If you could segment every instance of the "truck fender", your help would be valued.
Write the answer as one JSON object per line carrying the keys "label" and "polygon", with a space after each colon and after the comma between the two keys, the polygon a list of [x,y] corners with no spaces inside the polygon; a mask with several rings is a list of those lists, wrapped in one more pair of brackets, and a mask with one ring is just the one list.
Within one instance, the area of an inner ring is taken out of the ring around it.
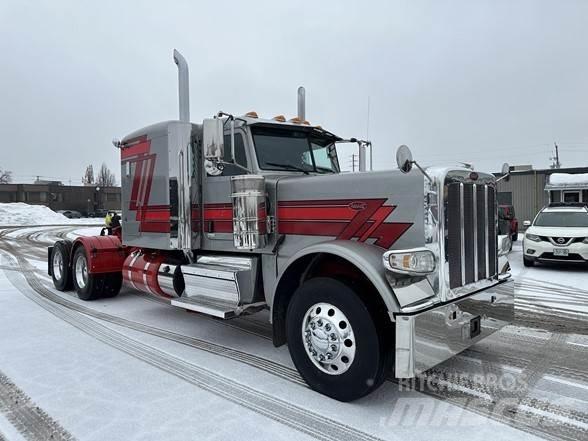
{"label": "truck fender", "polygon": [[83,236],[76,238],[73,243],[71,255],[73,260],[76,249],[80,246],[85,248],[88,259],[88,271],[92,274],[122,272],[123,264],[126,257],[125,249],[117,236],[113,235],[105,236]]}
{"label": "truck fender", "polygon": [[323,242],[304,248],[293,255],[283,264],[273,287],[269,301],[274,332],[274,345],[278,346],[285,343],[285,337],[281,331],[283,324],[284,308],[289,300],[284,298],[292,295],[291,279],[294,272],[298,282],[303,279],[307,269],[312,265],[314,256],[329,255],[345,260],[358,269],[373,286],[390,313],[398,312],[400,309],[398,300],[385,275],[385,269],[382,262],[383,249],[374,245],[346,240],[333,240],[331,241]]}

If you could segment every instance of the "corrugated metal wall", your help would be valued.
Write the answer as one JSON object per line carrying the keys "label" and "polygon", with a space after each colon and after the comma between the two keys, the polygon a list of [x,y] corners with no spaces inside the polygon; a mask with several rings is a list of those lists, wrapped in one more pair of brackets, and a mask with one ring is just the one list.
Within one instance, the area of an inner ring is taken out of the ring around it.
{"label": "corrugated metal wall", "polygon": [[515,209],[516,216],[519,221],[519,229],[523,230],[523,221],[528,219],[532,221],[537,212],[549,202],[547,193],[544,190],[546,182],[547,171],[538,170],[538,171],[519,173],[512,173],[509,181],[503,180],[498,183],[498,192],[511,192],[513,204]]}

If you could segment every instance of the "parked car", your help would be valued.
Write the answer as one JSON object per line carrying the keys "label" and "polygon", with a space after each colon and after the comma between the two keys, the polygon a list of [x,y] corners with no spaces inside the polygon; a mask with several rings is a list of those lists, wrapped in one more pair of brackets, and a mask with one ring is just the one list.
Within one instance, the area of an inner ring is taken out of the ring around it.
{"label": "parked car", "polygon": [[498,225],[499,235],[509,235],[513,242],[518,240],[518,221],[515,215],[514,205],[501,204],[498,208],[498,216],[499,220]]}
{"label": "parked car", "polygon": [[82,217],[81,213],[77,211],[73,210],[59,210],[58,213],[60,213],[67,217],[68,218],[73,218],[77,219]]}
{"label": "parked car", "polygon": [[108,214],[108,210],[104,209],[98,209],[93,212],[88,213],[88,217],[95,218],[103,218]]}
{"label": "parked car", "polygon": [[542,209],[536,216],[533,222],[525,221],[523,225],[528,226],[523,240],[524,266],[533,266],[535,262],[557,262],[584,263],[588,262],[588,207],[582,204],[554,203]]}

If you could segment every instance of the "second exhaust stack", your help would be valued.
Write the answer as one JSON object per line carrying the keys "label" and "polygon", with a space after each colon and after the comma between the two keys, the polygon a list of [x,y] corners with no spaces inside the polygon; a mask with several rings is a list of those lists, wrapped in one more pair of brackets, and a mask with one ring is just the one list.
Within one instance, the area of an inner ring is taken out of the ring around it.
{"label": "second exhaust stack", "polygon": [[301,85],[298,89],[298,109],[297,116],[301,121],[305,121],[306,120],[305,113],[305,88]]}
{"label": "second exhaust stack", "polygon": [[174,48],[173,55],[174,61],[178,68],[178,81],[179,103],[179,120],[185,122],[190,122],[189,89],[189,70],[188,65],[184,57]]}

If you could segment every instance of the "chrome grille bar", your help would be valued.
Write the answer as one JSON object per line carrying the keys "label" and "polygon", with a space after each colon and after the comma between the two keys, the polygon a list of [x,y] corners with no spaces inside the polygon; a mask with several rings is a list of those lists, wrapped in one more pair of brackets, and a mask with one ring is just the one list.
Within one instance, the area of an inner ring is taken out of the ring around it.
{"label": "chrome grille bar", "polygon": [[464,184],[460,182],[459,187],[459,191],[460,213],[460,226],[461,248],[461,286],[465,285],[466,281],[465,256],[465,232],[464,209]]}
{"label": "chrome grille bar", "polygon": [[488,188],[487,184],[484,188],[485,208],[485,235],[486,239],[485,244],[485,256],[486,256],[485,260],[486,268],[485,277],[488,278],[489,276],[489,224],[488,201]]}
{"label": "chrome grille bar", "polygon": [[478,212],[477,203],[477,185],[473,183],[473,211],[474,221],[473,220],[474,227],[474,260],[474,281],[478,281],[478,231],[477,210]]}

